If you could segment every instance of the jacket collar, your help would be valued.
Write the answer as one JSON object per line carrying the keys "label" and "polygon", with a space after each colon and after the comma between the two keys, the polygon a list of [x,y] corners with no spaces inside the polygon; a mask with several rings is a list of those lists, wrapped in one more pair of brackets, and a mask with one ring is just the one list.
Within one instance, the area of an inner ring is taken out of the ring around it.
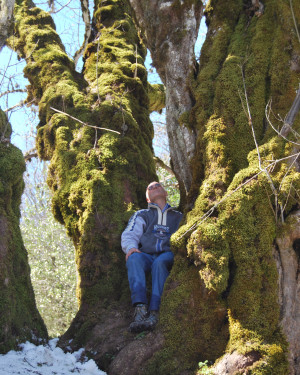
{"label": "jacket collar", "polygon": [[[148,202],[148,208],[153,208],[160,209],[160,207],[155,203],[150,202],[149,204]],[[172,208],[167,202],[166,204],[162,210],[162,212],[164,212],[169,209]]]}

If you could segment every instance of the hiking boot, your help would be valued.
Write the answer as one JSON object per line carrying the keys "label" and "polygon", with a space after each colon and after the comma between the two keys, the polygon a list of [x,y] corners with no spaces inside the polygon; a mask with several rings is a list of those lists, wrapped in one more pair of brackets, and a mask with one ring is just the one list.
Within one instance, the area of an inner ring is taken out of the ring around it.
{"label": "hiking boot", "polygon": [[150,311],[150,315],[142,322],[144,330],[153,330],[158,322],[158,311],[152,310],[154,311]]}
{"label": "hiking boot", "polygon": [[144,319],[140,321],[131,323],[130,327],[130,331],[135,333],[139,333],[145,331],[149,331],[153,330],[158,322],[158,311],[151,311],[149,316]]}
{"label": "hiking boot", "polygon": [[134,317],[134,322],[138,322],[143,320],[147,317],[148,311],[147,305],[145,304],[137,304],[135,308]]}
{"label": "hiking boot", "polygon": [[139,332],[143,331],[142,324],[146,318],[148,313],[147,305],[145,304],[137,304],[135,308],[134,317],[134,321],[130,324],[129,329],[132,332]]}

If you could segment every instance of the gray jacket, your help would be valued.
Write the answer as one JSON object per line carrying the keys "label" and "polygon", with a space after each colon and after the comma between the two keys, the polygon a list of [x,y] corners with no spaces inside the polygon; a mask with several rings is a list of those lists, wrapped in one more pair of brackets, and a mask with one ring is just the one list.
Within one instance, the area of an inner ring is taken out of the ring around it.
{"label": "gray jacket", "polygon": [[125,254],[127,254],[131,248],[136,248],[143,252],[151,254],[164,252],[166,251],[170,251],[170,237],[178,228],[183,214],[167,204],[162,211],[156,203],[148,203],[148,209],[139,210],[131,217],[126,228],[122,234],[121,241],[122,248]]}

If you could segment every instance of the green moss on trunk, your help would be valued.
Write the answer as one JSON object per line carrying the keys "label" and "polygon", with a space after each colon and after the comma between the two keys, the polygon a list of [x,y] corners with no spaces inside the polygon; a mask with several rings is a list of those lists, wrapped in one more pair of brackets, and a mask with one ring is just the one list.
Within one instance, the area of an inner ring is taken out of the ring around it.
{"label": "green moss on trunk", "polygon": [[[156,177],[152,149],[153,128],[149,118],[147,87],[147,73],[143,64],[146,53],[145,47],[141,43],[134,25],[127,1],[96,1],[93,22],[95,39],[87,46],[84,56],[84,71],[82,76],[75,72],[73,62],[68,58],[56,33],[50,16],[38,8],[27,6],[25,1],[19,1],[15,14],[17,37],[16,48],[28,57],[25,73],[30,82],[30,92],[39,106],[40,121],[37,142],[40,157],[51,160],[47,181],[53,192],[53,211],[56,218],[65,225],[75,244],[78,275],[78,286],[77,291],[80,307],[79,313],[68,334],[77,337],[79,345],[83,344],[86,329],[94,324],[93,313],[122,297],[125,274],[124,257],[120,248],[120,234],[135,207],[145,206],[145,186]],[[87,125],[110,129],[116,132],[92,128]],[[77,118],[88,125],[73,120],[70,116]],[[66,113],[56,113],[51,107]],[[78,328],[78,321],[82,322]]]}
{"label": "green moss on trunk", "polygon": [[[185,223],[172,239],[173,247],[178,253],[162,302],[160,327],[165,337],[164,349],[147,364],[145,374],[179,374],[186,370],[196,371],[198,361],[209,360],[214,361],[225,352],[256,353],[258,360],[247,370],[249,374],[287,374],[286,342],[278,327],[279,311],[277,300],[277,271],[272,255],[272,247],[278,228],[278,206],[285,207],[281,215],[286,216],[297,206],[297,193],[300,187],[300,176],[287,160],[276,165],[270,171],[273,189],[266,174],[260,170],[251,128],[245,112],[244,83],[247,90],[253,125],[263,168],[272,160],[287,157],[292,151],[292,146],[273,134],[264,117],[266,103],[272,98],[273,112],[284,118],[291,105],[298,87],[299,72],[293,67],[300,53],[289,6],[285,1],[264,0],[264,12],[258,17],[253,10],[251,1],[226,1],[211,0],[207,6],[208,35],[202,51],[196,84],[193,76],[191,87],[196,103],[190,113],[186,112],[180,120],[198,131],[197,149],[193,164],[193,182],[189,199],[193,209],[187,213]],[[128,295],[128,289],[124,287],[125,273],[124,261],[119,244],[120,234],[134,208],[143,207],[145,186],[155,178],[152,147],[153,128],[149,120],[147,74],[143,64],[146,52],[138,37],[127,1],[115,0],[95,1],[94,36],[85,50],[83,77],[75,72],[73,63],[66,55],[49,16],[28,2],[19,0],[16,9],[16,47],[27,60],[26,75],[30,82],[30,96],[39,104],[40,120],[37,144],[40,157],[51,160],[48,182],[53,192],[53,210],[55,217],[65,225],[76,246],[76,260],[79,274],[78,293],[81,309],[64,339],[75,338],[74,343],[82,346],[99,317],[98,311]],[[88,124],[111,129],[119,134],[89,127],[73,120],[68,114]],[[293,5],[296,16],[300,20],[299,3]],[[293,125],[298,132],[300,126],[298,117]],[[203,220],[203,215],[213,208],[208,219]],[[278,201],[274,201],[274,187],[278,193]],[[53,111],[50,106],[67,113],[63,114]],[[272,117],[275,127],[281,123]]]}
{"label": "green moss on trunk", "polygon": [[[264,13],[258,18],[254,13],[249,2],[230,2],[212,1],[207,5],[208,33],[201,53],[200,68],[194,91],[196,103],[188,118],[198,127],[197,155],[194,161],[194,184],[190,192],[198,192],[194,207],[186,216],[186,222],[173,237],[173,244],[179,253],[188,255],[209,293],[216,293],[227,307],[229,322],[229,341],[221,350],[231,353],[235,350],[243,354],[255,352],[258,359],[247,371],[252,374],[287,374],[287,345],[279,327],[278,276],[271,250],[278,230],[280,204],[284,209],[283,216],[288,215],[299,203],[296,192],[300,186],[300,175],[286,159],[269,172],[278,196],[277,205],[270,181],[265,173],[261,172],[251,128],[245,112],[244,82],[246,87],[255,135],[258,143],[262,167],[266,167],[272,160],[281,159],[293,153],[292,146],[279,137],[266,125],[265,108],[269,99],[273,98],[272,107],[274,113],[279,113],[282,118],[286,115],[294,99],[299,77],[292,64],[295,55],[299,56],[300,49],[296,39],[289,5],[282,1],[277,2],[265,1]],[[198,360],[209,359],[217,360],[218,355],[212,351],[204,354],[199,340]],[[216,331],[210,338],[211,342],[218,343],[219,336]],[[171,309],[163,319],[170,319],[175,310]],[[299,115],[294,124],[294,129],[300,129]],[[173,274],[174,281],[180,284],[181,276]],[[200,341],[203,332],[201,327],[196,335]],[[167,341],[167,348],[172,348],[174,340]],[[279,121],[272,117],[275,126],[282,126]],[[298,16],[300,10],[297,4],[293,9]],[[201,312],[195,322],[200,322],[203,317]],[[186,341],[196,337],[191,333]],[[203,216],[213,208],[208,217]],[[203,314],[208,317],[210,311]],[[222,200],[222,204],[214,206]]]}
{"label": "green moss on trunk", "polygon": [[223,353],[229,335],[226,314],[227,316],[226,306],[216,293],[208,291],[200,277],[198,271],[191,262],[181,256],[175,257],[175,263],[166,284],[160,312],[161,316],[160,321],[160,325],[165,337],[165,344],[163,350],[155,354],[154,358],[150,360],[143,374],[148,375],[156,374],[161,375],[181,374],[185,370],[194,370],[197,366],[198,362],[206,360],[212,361]]}
{"label": "green moss on trunk", "polygon": [[24,188],[23,173],[25,170],[25,164],[22,152],[10,143],[11,127],[4,112],[0,111],[0,132],[1,136],[0,145],[0,253],[0,343],[0,353],[4,353],[12,349],[16,349],[18,344],[27,340],[35,342],[37,338],[47,338],[47,331],[42,319],[36,307],[33,290],[30,279],[30,269],[28,263],[27,253],[23,243],[19,226],[21,196]]}

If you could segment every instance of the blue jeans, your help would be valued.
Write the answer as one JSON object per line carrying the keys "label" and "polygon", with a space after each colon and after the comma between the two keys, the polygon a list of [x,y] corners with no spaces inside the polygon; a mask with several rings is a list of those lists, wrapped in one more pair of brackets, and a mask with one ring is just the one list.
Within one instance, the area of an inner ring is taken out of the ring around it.
{"label": "blue jeans", "polygon": [[126,263],[128,274],[129,285],[130,287],[132,304],[143,303],[148,304],[146,289],[146,274],[151,272],[152,276],[152,291],[149,310],[159,310],[162,292],[163,292],[164,284],[168,276],[174,260],[174,255],[171,251],[158,254],[136,253],[132,253],[129,257]]}

